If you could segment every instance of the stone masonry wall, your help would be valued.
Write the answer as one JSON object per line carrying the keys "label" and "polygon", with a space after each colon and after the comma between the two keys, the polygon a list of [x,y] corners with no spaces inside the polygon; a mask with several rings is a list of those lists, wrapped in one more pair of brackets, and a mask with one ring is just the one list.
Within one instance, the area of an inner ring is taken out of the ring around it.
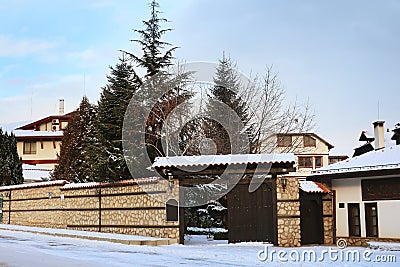
{"label": "stone masonry wall", "polygon": [[[3,216],[2,223],[6,223],[30,226],[46,227],[68,229],[141,235],[174,239],[179,241],[179,221],[170,222],[166,221],[166,201],[171,198],[179,200],[178,187],[169,187],[166,183],[158,182],[139,186],[134,184],[126,185],[113,185],[85,188],[62,186],[64,185],[29,188],[22,188],[0,191],[3,196]],[[179,181],[174,181],[176,186]],[[48,197],[51,192],[51,198]]]}
{"label": "stone masonry wall", "polygon": [[5,192],[1,192],[3,195],[3,223],[7,223],[20,225],[44,227],[59,228],[65,228],[64,212],[60,208],[60,186],[45,186],[47,187],[33,188],[29,188],[21,190],[13,190]]}
{"label": "stone masonry wall", "polygon": [[322,198],[323,202],[322,201],[323,207],[323,218],[324,238],[324,244],[333,244],[334,242],[334,231],[333,210],[333,202],[332,195],[330,194],[324,194]]}
{"label": "stone masonry wall", "polygon": [[277,215],[278,221],[277,225],[278,239],[278,245],[285,247],[291,247],[300,246],[301,235],[300,230],[300,212],[299,189],[299,184],[297,178],[285,177],[287,182],[285,190],[282,186],[282,177],[277,177]]}

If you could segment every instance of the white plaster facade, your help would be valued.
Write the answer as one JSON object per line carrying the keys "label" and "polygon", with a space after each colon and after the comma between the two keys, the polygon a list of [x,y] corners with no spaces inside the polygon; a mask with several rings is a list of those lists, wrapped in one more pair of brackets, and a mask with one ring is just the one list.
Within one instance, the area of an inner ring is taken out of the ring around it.
{"label": "white plaster facade", "polygon": [[[388,200],[366,201],[362,200],[361,182],[362,178],[352,178],[348,179],[334,179],[332,182],[332,189],[336,191],[336,222],[337,236],[349,236],[348,217],[348,203],[359,203],[360,213],[361,237],[366,237],[365,207],[365,203],[377,203],[378,221],[378,226],[379,238],[400,238],[400,213],[396,212],[400,210],[400,200]],[[371,177],[365,179],[388,178],[386,177]],[[339,203],[344,203],[344,208],[339,208]]]}

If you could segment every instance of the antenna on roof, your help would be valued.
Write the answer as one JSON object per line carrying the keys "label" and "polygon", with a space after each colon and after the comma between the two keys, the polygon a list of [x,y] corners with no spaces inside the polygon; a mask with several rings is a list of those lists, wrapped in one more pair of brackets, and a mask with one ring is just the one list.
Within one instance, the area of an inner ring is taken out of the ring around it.
{"label": "antenna on roof", "polygon": [[378,111],[378,121],[380,118],[380,104],[378,99],[377,113]]}
{"label": "antenna on roof", "polygon": [[30,122],[32,120],[33,108],[33,97],[31,93],[30,104],[30,120],[29,118]]}

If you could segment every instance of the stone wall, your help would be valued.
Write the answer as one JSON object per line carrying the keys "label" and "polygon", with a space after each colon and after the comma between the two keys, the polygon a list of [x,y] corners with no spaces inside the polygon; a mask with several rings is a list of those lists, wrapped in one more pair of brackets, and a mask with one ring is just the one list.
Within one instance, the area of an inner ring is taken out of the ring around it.
{"label": "stone wall", "polygon": [[[277,216],[278,224],[277,222],[278,244],[279,246],[288,247],[300,246],[301,235],[300,230],[300,212],[299,189],[299,184],[297,178],[289,177],[278,177],[276,186],[277,190]],[[283,188],[282,178],[286,179],[286,188]]]}
{"label": "stone wall", "polygon": [[323,194],[322,198],[323,210],[323,218],[324,238],[324,244],[333,244],[334,242],[334,228],[333,207],[333,202],[332,195],[330,194]]}
{"label": "stone wall", "polygon": [[372,241],[377,242],[400,242],[400,239],[396,238],[381,238],[375,237],[377,238],[371,237],[345,237],[339,236],[338,235],[337,240],[342,239],[346,240],[348,246],[366,247],[369,245],[366,243]]}
{"label": "stone wall", "polygon": [[[3,218],[2,223],[6,223],[22,225],[80,230],[141,235],[174,239],[180,241],[179,221],[167,222],[166,217],[166,201],[171,198],[179,200],[177,186],[170,187],[166,181],[159,181],[139,185],[132,182],[124,182],[113,184],[68,184],[64,186],[64,183],[55,185],[30,188],[25,188],[21,185],[14,187],[2,187],[7,190],[0,191],[4,198],[3,205]],[[178,181],[173,182],[178,185]]]}

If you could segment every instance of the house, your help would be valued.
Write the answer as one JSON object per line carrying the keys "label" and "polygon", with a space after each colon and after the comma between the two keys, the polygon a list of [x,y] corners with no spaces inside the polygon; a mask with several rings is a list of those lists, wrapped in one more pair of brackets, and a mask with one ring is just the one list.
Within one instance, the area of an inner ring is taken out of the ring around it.
{"label": "house", "polygon": [[374,150],[354,157],[313,171],[307,178],[307,180],[319,182],[328,186],[333,192],[333,200],[334,222],[336,239],[343,238],[347,240],[350,245],[365,246],[368,241],[400,241],[400,231],[398,226],[400,223],[400,217],[397,212],[400,208],[400,146],[395,143],[390,141],[391,134],[384,130],[384,121],[378,121],[374,123],[374,137],[366,140],[371,146],[373,141],[375,141]]}
{"label": "house", "polygon": [[348,158],[346,155],[335,156],[329,155],[330,150],[335,147],[334,146],[318,135],[314,133],[279,133],[270,136],[263,141],[263,152],[269,151],[273,153],[294,153],[297,165],[297,171],[289,174],[291,176],[302,178],[311,173],[311,171]]}
{"label": "house", "polygon": [[18,154],[21,156],[23,164],[26,164],[39,166],[45,169],[54,169],[57,162],[57,155],[60,150],[60,146],[63,135],[63,131],[66,127],[71,117],[72,113],[64,114],[64,100],[60,99],[60,103],[59,114],[46,117],[42,119],[29,123],[18,128],[13,131],[17,141],[17,146]]}

